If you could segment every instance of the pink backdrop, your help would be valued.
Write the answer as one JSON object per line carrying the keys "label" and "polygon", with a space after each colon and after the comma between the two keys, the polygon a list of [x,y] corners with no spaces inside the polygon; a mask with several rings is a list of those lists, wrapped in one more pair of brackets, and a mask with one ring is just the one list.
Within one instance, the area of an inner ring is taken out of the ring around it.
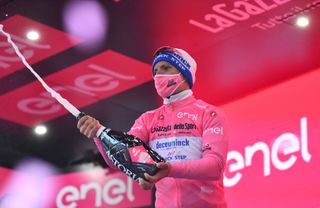
{"label": "pink backdrop", "polygon": [[320,142],[319,138],[320,132],[320,101],[318,94],[320,87],[320,68],[312,72],[287,81],[256,93],[247,97],[223,106],[225,111],[228,116],[230,139],[227,170],[225,172],[225,183],[228,202],[230,207],[297,207],[320,207],[320,181],[318,177],[320,173]]}

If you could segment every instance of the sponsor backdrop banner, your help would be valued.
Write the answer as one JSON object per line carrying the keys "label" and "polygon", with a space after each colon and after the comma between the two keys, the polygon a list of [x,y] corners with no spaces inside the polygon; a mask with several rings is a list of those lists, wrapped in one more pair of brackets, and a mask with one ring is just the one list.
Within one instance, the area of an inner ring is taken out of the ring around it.
{"label": "sponsor backdrop banner", "polygon": [[292,208],[307,207],[320,207],[320,182],[319,178],[320,172],[320,101],[318,94],[320,87],[320,68],[312,72],[282,83],[239,100],[223,106],[228,118],[230,139],[227,167],[225,173],[225,185],[229,207],[288,207]]}
{"label": "sponsor backdrop banner", "polygon": [[[320,68],[312,72],[290,80],[223,106],[228,120],[228,131],[230,139],[228,158],[225,174],[225,181],[226,197],[230,208],[270,207],[279,208],[285,207],[298,208],[303,207],[318,208],[320,204],[320,181],[318,177],[320,173],[320,144],[319,140],[320,130],[320,101],[317,94],[320,89]],[[45,207],[136,207],[151,204],[151,193],[144,191],[133,181],[120,172],[111,172],[107,174],[104,170],[97,169],[91,171],[48,177],[42,180],[44,190],[50,189],[48,200]],[[3,201],[8,195],[13,197],[27,185],[28,190],[35,185],[29,181],[39,182],[39,178],[33,179],[21,173],[0,167],[0,195]],[[17,189],[7,188],[14,178],[21,178]]]}
{"label": "sponsor backdrop banner", "polygon": [[[249,207],[289,207],[293,208],[308,207],[320,208],[320,181],[318,177],[320,173],[320,112],[318,94],[320,87],[320,68],[311,72],[256,93],[231,103],[222,106],[227,116],[229,137],[230,139],[227,166],[225,172],[225,181],[226,197],[230,208]],[[0,203],[5,203],[7,199],[13,198],[15,202],[29,203],[30,199],[41,203],[41,207],[137,207],[151,204],[151,193],[143,190],[133,181],[120,172],[106,172],[106,170],[96,169],[89,171],[62,175],[41,177],[37,175],[42,168],[36,168],[36,174],[32,174],[0,168]],[[119,80],[130,77],[128,73],[120,74],[113,75]],[[103,98],[109,94],[97,93],[97,97]],[[69,71],[62,71],[57,73],[63,74]],[[105,52],[117,56],[114,52]],[[87,63],[84,69],[89,70]],[[103,70],[94,65],[95,69]],[[109,81],[115,78],[109,77]]]}
{"label": "sponsor backdrop banner", "polygon": [[[35,172],[26,174],[4,168],[0,168],[0,175],[2,176],[0,180],[0,205],[6,207],[24,207],[28,208],[35,207],[56,207],[60,208],[85,207],[141,207],[151,205],[151,191],[144,190],[134,181],[121,172],[117,171],[112,172],[108,172],[108,170],[94,169],[90,171],[53,176],[46,176]],[[30,163],[29,166],[40,167]],[[39,172],[43,171],[43,165]]]}
{"label": "sponsor backdrop banner", "polygon": [[[150,71],[150,65],[144,63],[111,50],[107,51],[45,77],[44,81],[74,105],[79,108],[92,104],[116,94],[144,83],[152,79]],[[0,112],[0,118],[31,127],[39,123],[47,121],[69,113],[47,92],[37,80],[33,82],[15,90],[9,92],[0,96],[0,100],[6,100],[9,102],[0,103],[0,108],[7,110]]]}

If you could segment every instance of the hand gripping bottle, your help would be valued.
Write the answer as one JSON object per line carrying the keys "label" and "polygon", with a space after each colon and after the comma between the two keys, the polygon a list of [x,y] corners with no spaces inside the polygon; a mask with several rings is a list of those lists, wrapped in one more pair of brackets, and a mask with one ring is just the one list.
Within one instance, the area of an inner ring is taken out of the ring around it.
{"label": "hand gripping bottle", "polygon": [[[130,177],[137,181],[141,178],[145,179],[144,173],[148,173],[150,175],[154,175],[158,170],[155,163],[160,162],[166,162],[158,153],[153,150],[145,143],[139,138],[124,132],[117,131],[101,126],[97,133],[97,136],[100,140],[107,155],[114,165],[123,172]],[[80,113],[77,118],[78,120],[86,114]]]}

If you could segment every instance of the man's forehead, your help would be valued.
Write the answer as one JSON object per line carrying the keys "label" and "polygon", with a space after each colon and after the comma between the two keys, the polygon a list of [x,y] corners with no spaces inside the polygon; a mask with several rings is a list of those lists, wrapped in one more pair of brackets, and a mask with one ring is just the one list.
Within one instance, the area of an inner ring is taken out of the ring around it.
{"label": "man's forehead", "polygon": [[155,66],[155,68],[160,66],[161,67],[163,65],[171,65],[171,66],[173,65],[166,61],[159,61]]}

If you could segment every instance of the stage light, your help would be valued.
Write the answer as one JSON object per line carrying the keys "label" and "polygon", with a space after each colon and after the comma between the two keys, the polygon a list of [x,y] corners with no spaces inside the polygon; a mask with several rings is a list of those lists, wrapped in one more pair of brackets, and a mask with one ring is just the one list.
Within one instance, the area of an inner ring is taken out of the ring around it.
{"label": "stage light", "polygon": [[34,130],[35,134],[39,135],[43,135],[47,133],[47,127],[42,125],[39,125],[35,127]]}
{"label": "stage light", "polygon": [[31,30],[33,31],[28,31],[27,34],[27,38],[30,40],[34,40],[32,41],[37,40],[38,40],[40,36],[40,35],[37,31]]}
{"label": "stage light", "polygon": [[309,24],[310,23],[309,18],[308,18],[304,16],[300,17],[299,17],[296,22],[296,25],[300,27],[307,27]]}

